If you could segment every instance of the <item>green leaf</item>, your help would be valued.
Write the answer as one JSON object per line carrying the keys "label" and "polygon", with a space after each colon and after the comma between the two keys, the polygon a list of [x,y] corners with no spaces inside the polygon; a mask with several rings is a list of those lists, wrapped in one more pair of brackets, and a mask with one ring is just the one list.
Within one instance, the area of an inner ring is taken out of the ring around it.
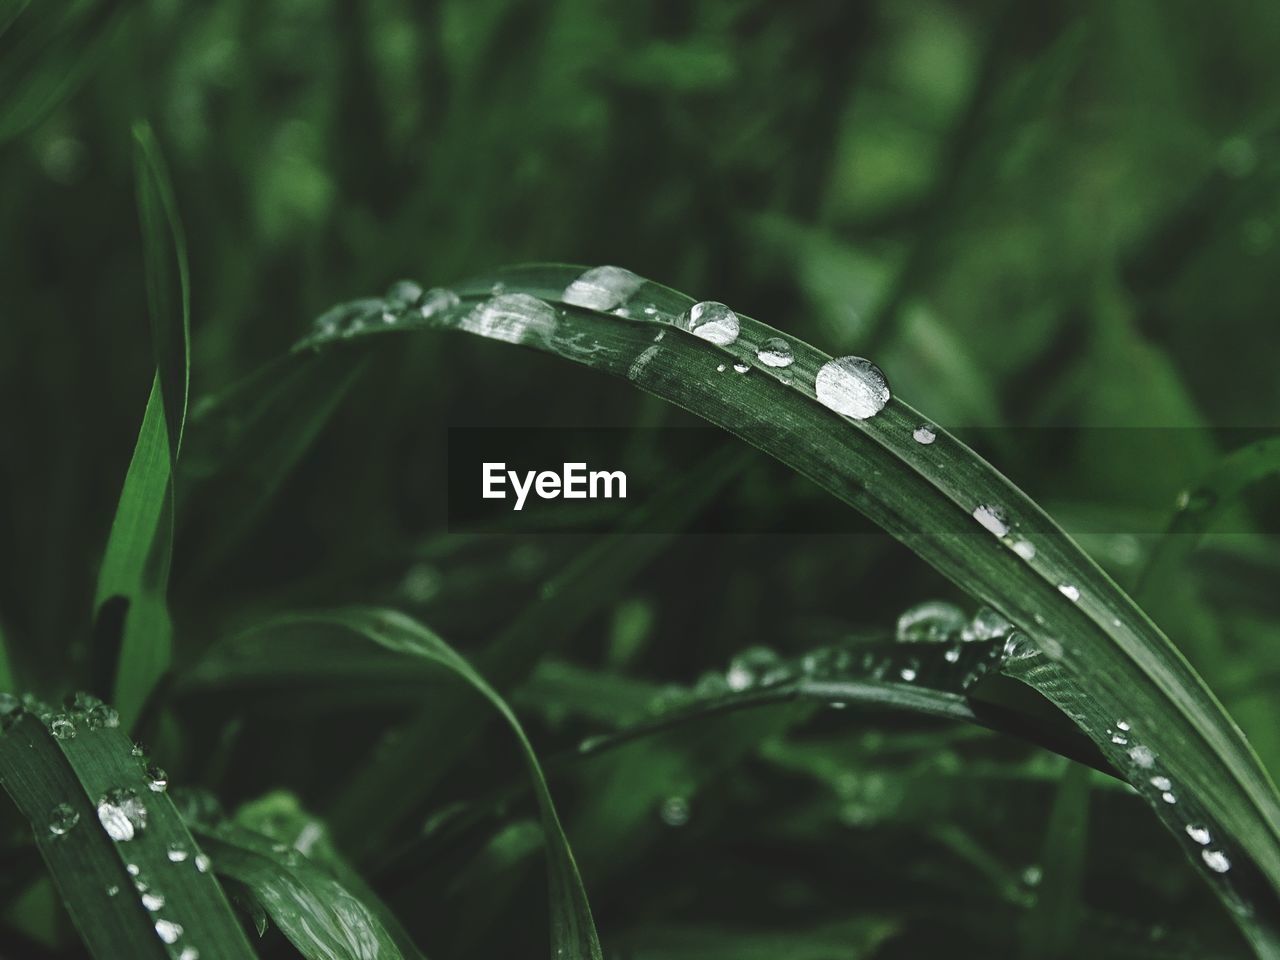
{"label": "green leaf", "polygon": [[16,691],[16,679],[7,649],[5,633],[2,624],[0,624],[0,693]]}
{"label": "green leaf", "polygon": [[[762,343],[780,332],[739,314],[739,334],[728,343],[712,343],[691,332],[683,319],[694,300],[623,271],[586,274],[579,267],[541,265],[510,269],[460,286],[461,303],[433,312],[408,311],[380,329],[321,331],[305,343],[311,347],[428,327],[458,329],[497,341],[533,347],[621,377],[724,428],[787,464],[875,521],[969,594],[991,605],[1031,637],[1077,697],[1091,705],[1073,719],[1135,787],[1149,782],[1152,772],[1134,762],[1130,752],[1138,741],[1160,760],[1160,773],[1201,810],[1213,810],[1233,853],[1230,882],[1205,858],[1197,864],[1260,955],[1280,957],[1280,915],[1280,795],[1247,741],[1188,662],[1133,601],[1026,495],[966,446],[935,425],[933,442],[924,445],[912,437],[925,418],[896,396],[867,419],[853,419],[831,409],[816,397],[816,375],[832,358],[806,343],[787,337],[795,362],[785,367],[768,366],[756,356]],[[1178,836],[1161,795],[1140,792]],[[1125,744],[1112,739],[1116,722],[1129,724],[1135,736]],[[747,367],[745,375],[726,373],[730,363]]]}
{"label": "green leaf", "polygon": [[773,960],[784,957],[788,960],[858,960],[876,956],[880,946],[897,931],[899,924],[892,919],[868,917],[835,924],[815,925],[796,930],[750,929],[703,926],[673,926],[651,927],[626,938],[627,956],[633,960]]}
{"label": "green leaf", "polygon": [[109,673],[115,659],[113,697],[127,725],[132,725],[153,688],[170,664],[172,627],[166,604],[174,525],[174,471],[183,437],[189,384],[189,284],[185,243],[168,174],[150,127],[140,123],[134,127],[136,179],[156,376],[108,541],[96,591],[95,671],[100,677]]}
{"label": "green leaf", "polygon": [[[432,662],[457,675],[485,698],[511,728],[519,743],[535,793],[546,842],[550,886],[552,955],[577,960],[601,960],[602,956],[586,894],[538,759],[521,725],[502,697],[458,654],[430,630],[403,614],[390,610],[355,608],[336,611],[291,615],[214,646],[205,657],[207,661],[248,664],[267,675],[294,671],[299,661],[299,642],[309,646],[319,637],[326,646],[343,637],[356,644],[371,644],[406,658]],[[227,670],[218,667],[214,672],[226,676]],[[448,736],[458,735],[456,726]]]}
{"label": "green leaf", "polygon": [[29,709],[17,708],[4,717],[0,743],[0,774],[5,788],[31,826],[35,840],[66,907],[90,952],[101,960],[192,957],[181,952],[189,947],[205,957],[253,958],[253,954],[200,846],[195,842],[166,793],[164,776],[135,754],[112,709],[90,699],[80,699],[76,709],[60,713],[30,702]]}
{"label": "green leaf", "polygon": [[1050,960],[1057,957],[1074,955],[1073,938],[1082,913],[1082,880],[1086,856],[1090,793],[1090,772],[1082,766],[1070,765],[1064,772],[1050,816],[1041,862],[1049,867],[1037,892],[1035,904],[1027,917],[1021,954],[1029,960]]}
{"label": "green leaf", "polygon": [[195,832],[212,859],[214,872],[242,884],[250,891],[274,923],[307,960],[400,960],[423,957],[418,951],[404,953],[375,910],[329,872],[298,851],[250,829],[227,821],[208,828],[196,827]]}

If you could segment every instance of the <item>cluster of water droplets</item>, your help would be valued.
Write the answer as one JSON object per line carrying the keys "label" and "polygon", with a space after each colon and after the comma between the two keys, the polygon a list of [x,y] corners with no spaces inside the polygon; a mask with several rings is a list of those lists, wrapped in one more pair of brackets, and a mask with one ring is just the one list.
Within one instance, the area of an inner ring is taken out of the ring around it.
{"label": "cluster of water droplets", "polygon": [[451,289],[440,287],[424,290],[420,284],[411,280],[399,280],[390,285],[383,297],[366,297],[342,303],[325,312],[315,321],[311,335],[304,340],[303,345],[316,346],[324,342],[349,338],[372,332],[394,328],[404,324],[427,320],[461,303],[458,294]]}

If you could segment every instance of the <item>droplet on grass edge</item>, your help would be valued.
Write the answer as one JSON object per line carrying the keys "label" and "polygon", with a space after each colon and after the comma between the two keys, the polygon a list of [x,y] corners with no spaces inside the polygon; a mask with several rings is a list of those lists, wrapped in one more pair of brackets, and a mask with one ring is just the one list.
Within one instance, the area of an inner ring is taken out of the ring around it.
{"label": "droplet on grass edge", "polygon": [[859,420],[869,419],[879,413],[887,404],[891,396],[889,385],[882,371],[872,362],[863,358],[850,356],[833,359],[822,366],[815,377],[815,393],[820,403],[838,413]]}

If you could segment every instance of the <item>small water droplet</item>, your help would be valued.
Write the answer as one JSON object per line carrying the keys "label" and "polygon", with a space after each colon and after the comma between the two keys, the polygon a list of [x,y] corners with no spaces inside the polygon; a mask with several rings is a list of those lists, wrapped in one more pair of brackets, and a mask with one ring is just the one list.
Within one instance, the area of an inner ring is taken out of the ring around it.
{"label": "small water droplet", "polygon": [[456,306],[461,302],[457,293],[447,288],[436,287],[429,290],[422,297],[418,307],[419,314],[425,320],[443,311]]}
{"label": "small water droplet", "polygon": [[1150,778],[1150,784],[1160,791],[1167,791],[1171,789],[1172,783],[1169,778],[1161,775],[1157,775]]}
{"label": "small water droplet", "polygon": [[928,424],[921,424],[914,429],[913,434],[913,439],[918,443],[926,445],[934,443],[936,439],[936,433],[933,427]]}
{"label": "small water droplet", "polygon": [[1111,736],[1111,743],[1119,745],[1127,745],[1128,741],[1126,737],[1122,734],[1117,732]]}
{"label": "small water droplet", "polygon": [[913,666],[909,665],[904,667],[900,670],[900,676],[903,681],[908,682],[912,682],[917,679],[918,673],[918,669]]}
{"label": "small water droplet", "polygon": [[733,366],[734,371],[740,374],[746,373],[751,369],[748,364],[740,362],[735,362]]}
{"label": "small water droplet", "polygon": [[60,803],[53,808],[50,815],[49,826],[50,833],[57,836],[65,835],[78,824],[81,815],[66,803]]}
{"label": "small water droplet", "polygon": [[200,954],[197,948],[193,946],[185,946],[178,956],[178,960],[200,960]]}
{"label": "small water droplet", "polygon": [[672,796],[665,799],[661,805],[659,812],[662,822],[668,826],[675,827],[682,827],[688,823],[691,813],[690,807],[686,799],[680,796]]}
{"label": "small water droplet", "polygon": [[108,897],[114,897],[118,895],[120,891],[119,885],[111,884],[106,887],[105,891]]}
{"label": "small water droplet", "polygon": [[974,509],[972,516],[986,529],[997,537],[1003,537],[1007,535],[1010,529],[1005,511],[1000,506],[993,504],[981,504]]}
{"label": "small water droplet", "polygon": [[685,316],[685,327],[697,336],[712,343],[723,346],[731,344],[737,340],[740,330],[740,322],[735,312],[724,304],[713,301],[704,301],[694,305]]}
{"label": "small water droplet", "polygon": [[943,642],[959,634],[968,622],[964,612],[954,604],[942,601],[925,601],[910,608],[899,616],[896,626],[896,639],[901,642]]}
{"label": "small water droplet", "polygon": [[1076,603],[1080,597],[1080,590],[1072,584],[1064,583],[1058,585],[1058,591],[1069,600]]}
{"label": "small water droplet", "polygon": [[1128,752],[1129,757],[1137,766],[1143,769],[1149,769],[1154,766],[1156,757],[1154,751],[1148,746],[1139,744],[1132,747]]}
{"label": "small water droplet", "polygon": [[551,305],[530,295],[522,293],[497,295],[475,307],[459,324],[461,329],[490,338],[518,344],[539,337],[548,338],[554,333],[557,323],[557,312]]}
{"label": "small water droplet", "polygon": [[384,296],[389,306],[395,309],[402,309],[417,305],[423,296],[424,292],[422,286],[414,281],[405,279],[396,281],[389,286]]}
{"label": "small water droplet", "polygon": [[889,385],[882,371],[873,363],[861,357],[848,356],[831,360],[821,367],[815,378],[815,394],[820,403],[838,413],[860,420],[872,418],[885,407],[891,396]]}
{"label": "small water droplet", "polygon": [[727,369],[727,365],[723,363],[717,364],[717,372],[723,373]]}
{"label": "small water droplet", "polygon": [[168,944],[173,944],[180,938],[183,932],[183,927],[179,924],[173,921],[162,919],[158,919],[155,923],[155,929],[157,933],[164,942]]}
{"label": "small water droplet", "polygon": [[1166,791],[1162,793],[1161,798],[1166,804],[1177,804],[1176,796],[1170,791]]}
{"label": "small water droplet", "polygon": [[1023,870],[1022,877],[1023,883],[1029,887],[1034,887],[1038,886],[1043,878],[1043,869],[1038,865],[1030,865]]}
{"label": "small water droplet", "polygon": [[189,855],[188,851],[178,843],[170,843],[167,853],[168,861],[175,863],[180,863],[186,861]]}
{"label": "small water droplet", "polygon": [[1196,824],[1186,824],[1185,829],[1186,833],[1193,841],[1202,846],[1208,845],[1211,841],[1211,835],[1208,829],[1202,825]]}
{"label": "small water droplet", "polygon": [[1127,720],[1121,719],[1116,722],[1117,729],[1126,732],[1131,731],[1131,724]]}
{"label": "small water droplet", "polygon": [[161,793],[166,791],[168,784],[168,776],[165,770],[153,762],[146,764],[145,773],[148,780],[148,787],[152,792]]}
{"label": "small water droplet", "polygon": [[[101,798],[97,805],[97,815],[104,829],[111,838],[117,842],[130,841],[147,826],[147,810],[134,790],[127,788],[119,788],[110,791]],[[136,872],[130,871],[136,876]]]}
{"label": "small water droplet", "polygon": [[778,666],[779,660],[775,652],[765,647],[752,647],[739,654],[731,661],[725,677],[728,687],[735,692],[741,691],[760,683],[769,672]]}
{"label": "small water droplet", "polygon": [[944,656],[945,660],[950,663],[956,663],[960,659],[961,651],[961,647],[958,645],[954,645],[945,651]]}
{"label": "small water droplet", "polygon": [[1043,636],[1037,638],[1039,648],[1044,655],[1055,662],[1062,660],[1065,651],[1061,642],[1055,638]]}
{"label": "small water droplet", "polygon": [[141,903],[148,911],[153,912],[157,911],[163,908],[166,902],[164,896],[158,892],[147,890],[141,894]]}
{"label": "small water droplet", "polygon": [[139,875],[140,871],[139,867],[135,864],[129,863],[126,867],[128,874],[133,877],[137,877]]}
{"label": "small water droplet", "polygon": [[60,740],[68,740],[73,739],[76,735],[76,729],[73,722],[69,718],[60,715],[51,720],[49,724],[49,729],[53,736]]}
{"label": "small water droplet", "polygon": [[194,859],[194,863],[199,873],[206,873],[209,869],[211,865],[210,857],[203,853],[197,853]]}
{"label": "small water droplet", "polygon": [[978,608],[970,622],[962,633],[962,639],[981,641],[995,639],[1008,635],[1013,629],[1013,624],[999,612],[985,605]]}
{"label": "small water droplet", "polygon": [[785,368],[791,366],[794,361],[794,355],[790,344],[785,340],[779,337],[772,337],[765,340],[760,346],[757,352],[757,359],[766,366],[774,368]]}
{"label": "small water droplet", "polygon": [[640,277],[628,270],[615,266],[606,265],[588,269],[566,287],[561,298],[566,303],[600,311],[612,310],[633,296],[644,282]]}
{"label": "small water droplet", "polygon": [[1030,541],[1023,539],[1015,539],[1011,546],[1014,552],[1023,560],[1030,561],[1034,559],[1037,551],[1035,547]]}
{"label": "small water droplet", "polygon": [[1229,859],[1223,852],[1214,850],[1205,849],[1200,852],[1205,864],[1212,870],[1219,873],[1225,873],[1230,870],[1231,864]]}

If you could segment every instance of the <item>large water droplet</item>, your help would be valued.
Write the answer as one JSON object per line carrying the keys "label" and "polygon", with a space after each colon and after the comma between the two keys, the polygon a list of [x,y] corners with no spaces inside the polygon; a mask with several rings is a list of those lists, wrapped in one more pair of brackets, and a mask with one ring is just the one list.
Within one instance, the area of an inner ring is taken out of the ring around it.
{"label": "large water droplet", "polygon": [[1209,830],[1202,825],[1194,824],[1187,824],[1185,828],[1186,833],[1193,841],[1202,846],[1208,845],[1211,840],[1211,835]]}
{"label": "large water droplet", "polygon": [[79,821],[81,815],[66,803],[60,803],[52,809],[48,826],[51,834],[58,836],[66,835]]}
{"label": "large water droplet", "polygon": [[418,304],[423,296],[423,287],[413,280],[398,280],[390,285],[385,294],[385,300],[392,309],[401,310]]}
{"label": "large water droplet", "polygon": [[760,346],[757,352],[757,359],[766,366],[774,368],[785,368],[791,366],[794,361],[793,350],[787,341],[778,337],[772,337],[765,340]]}
{"label": "large water droplet", "polygon": [[896,639],[901,642],[917,642],[922,641],[941,642],[959,634],[965,627],[967,619],[963,611],[956,605],[941,601],[925,601],[905,611],[898,619],[896,627]]}
{"label": "large water droplet", "polygon": [[932,444],[936,439],[936,433],[933,427],[928,424],[922,424],[913,430],[913,439],[917,442],[925,445]]}
{"label": "large water droplet", "polygon": [[518,344],[537,337],[550,337],[556,328],[557,316],[555,309],[549,304],[525,293],[514,293],[497,295],[475,307],[459,324],[462,329],[490,338]]}
{"label": "large water droplet", "polygon": [[66,716],[59,715],[53,718],[49,724],[49,729],[53,736],[60,740],[68,740],[73,739],[76,735],[76,729],[74,723]]}
{"label": "large water droplet", "polygon": [[1204,849],[1200,853],[1205,864],[1212,870],[1219,873],[1225,873],[1230,869],[1231,865],[1229,858],[1221,851]]}
{"label": "large water droplet", "polygon": [[565,289],[562,298],[566,303],[601,311],[614,309],[634,295],[643,282],[640,277],[628,270],[614,266],[600,266],[585,271]]}
{"label": "large water droplet", "polygon": [[974,509],[972,515],[981,525],[995,536],[1000,537],[1006,536],[1010,529],[1006,513],[1001,506],[993,504],[981,504]]}
{"label": "large water droplet", "polygon": [[107,834],[115,841],[130,841],[147,826],[147,810],[134,790],[126,788],[118,788],[110,791],[100,799],[97,805],[97,812],[99,820]]}
{"label": "large water droplet", "polygon": [[837,412],[858,420],[867,419],[879,413],[889,401],[891,395],[888,383],[883,373],[875,364],[863,358],[850,356],[834,359],[828,362],[818,371],[815,381],[815,393],[820,403]]}
{"label": "large water droplet", "polygon": [[712,301],[704,301],[694,305],[685,316],[685,327],[697,336],[712,343],[722,346],[731,344],[737,340],[740,330],[740,322],[735,312],[724,304]]}
{"label": "large water droplet", "polygon": [[173,944],[180,938],[183,932],[183,927],[176,922],[163,919],[160,919],[155,922],[155,930],[162,940],[167,944]]}

